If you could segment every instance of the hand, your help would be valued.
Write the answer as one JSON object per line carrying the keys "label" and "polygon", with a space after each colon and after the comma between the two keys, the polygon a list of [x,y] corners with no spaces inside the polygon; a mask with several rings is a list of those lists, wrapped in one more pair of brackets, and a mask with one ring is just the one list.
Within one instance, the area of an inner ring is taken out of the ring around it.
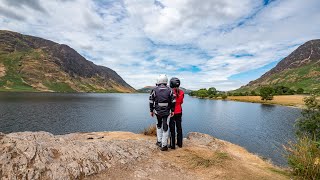
{"label": "hand", "polygon": [[171,112],[171,117],[175,116],[174,115],[174,112]]}
{"label": "hand", "polygon": [[150,112],[151,117],[154,117],[154,112]]}

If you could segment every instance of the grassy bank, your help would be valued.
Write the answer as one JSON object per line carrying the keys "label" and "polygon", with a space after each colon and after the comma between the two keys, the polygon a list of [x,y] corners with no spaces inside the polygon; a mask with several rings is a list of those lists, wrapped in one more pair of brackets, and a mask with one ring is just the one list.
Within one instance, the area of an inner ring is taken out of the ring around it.
{"label": "grassy bank", "polygon": [[303,99],[307,96],[303,95],[282,95],[280,96],[274,96],[273,100],[267,101],[261,100],[261,97],[259,96],[228,96],[227,100],[237,101],[246,102],[258,103],[267,104],[273,104],[286,106],[290,106],[299,107],[299,108],[304,107],[304,103]]}

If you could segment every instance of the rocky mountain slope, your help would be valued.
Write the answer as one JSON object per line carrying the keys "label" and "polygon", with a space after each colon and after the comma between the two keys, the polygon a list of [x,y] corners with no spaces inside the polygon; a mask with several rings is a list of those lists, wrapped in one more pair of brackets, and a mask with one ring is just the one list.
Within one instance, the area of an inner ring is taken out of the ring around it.
{"label": "rocky mountain slope", "polygon": [[59,44],[51,41],[36,37],[24,35],[14,32],[0,30],[0,91],[42,91],[65,92],[131,92],[135,91],[132,87],[125,82],[116,72],[106,67],[96,65],[86,59],[69,46],[63,44]]}
{"label": "rocky mountain slope", "polygon": [[289,179],[284,170],[273,166],[254,155],[249,153],[244,149],[238,146],[212,137],[201,133],[190,133],[184,143],[184,147],[174,150],[163,152],[158,149],[155,144],[156,138],[127,132],[106,132],[84,133],[77,133],[55,136],[49,133],[43,132],[20,132],[22,133],[0,134],[0,179],[74,179],[190,179],[273,179]]}
{"label": "rocky mountain slope", "polygon": [[248,84],[240,88],[241,91],[243,91],[259,89],[259,87],[268,85],[275,86],[280,85],[288,87],[295,89],[302,88],[306,90],[306,91],[310,91],[316,88],[320,89],[320,39],[309,41],[300,46],[288,56],[279,62],[276,66],[256,80],[252,81]]}

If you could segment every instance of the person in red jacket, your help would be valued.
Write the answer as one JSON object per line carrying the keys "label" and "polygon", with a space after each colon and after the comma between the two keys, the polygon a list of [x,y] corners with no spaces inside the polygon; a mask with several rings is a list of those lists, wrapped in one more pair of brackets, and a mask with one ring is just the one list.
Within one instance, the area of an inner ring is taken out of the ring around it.
{"label": "person in red jacket", "polygon": [[170,81],[170,86],[173,90],[176,101],[174,113],[174,116],[170,118],[169,126],[170,128],[170,147],[171,149],[175,149],[176,139],[175,140],[176,134],[176,132],[175,127],[177,130],[177,145],[181,148],[183,143],[182,124],[181,126],[182,118],[182,106],[184,97],[184,93],[183,91],[179,89],[180,84],[180,80],[177,78],[173,77]]}

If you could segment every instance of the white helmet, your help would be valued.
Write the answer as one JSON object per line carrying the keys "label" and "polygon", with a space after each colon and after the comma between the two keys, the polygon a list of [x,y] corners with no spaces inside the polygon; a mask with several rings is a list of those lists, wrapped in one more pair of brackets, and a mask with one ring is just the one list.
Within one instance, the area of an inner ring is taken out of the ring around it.
{"label": "white helmet", "polygon": [[168,79],[166,75],[167,74],[160,74],[158,78],[157,79],[157,85],[163,84],[167,84],[168,83]]}

